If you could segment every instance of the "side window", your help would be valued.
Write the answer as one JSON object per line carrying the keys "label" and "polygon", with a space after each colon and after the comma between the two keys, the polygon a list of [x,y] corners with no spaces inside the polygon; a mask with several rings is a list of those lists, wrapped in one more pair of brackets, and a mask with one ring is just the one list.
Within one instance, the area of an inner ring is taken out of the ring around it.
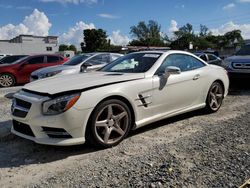
{"label": "side window", "polygon": [[201,59],[207,62],[208,60],[206,55],[204,54],[200,56]]}
{"label": "side window", "polygon": [[94,64],[92,65],[97,65],[101,64],[108,63],[110,62],[110,58],[109,54],[99,54],[101,55],[97,55],[87,61],[89,63]]}
{"label": "side window", "polygon": [[55,56],[47,56],[47,62],[50,63],[54,63],[59,61],[59,57]]}
{"label": "side window", "polygon": [[44,56],[37,56],[39,57],[35,57],[28,60],[28,63],[31,64],[39,64],[44,63]]}
{"label": "side window", "polygon": [[174,66],[180,68],[181,71],[183,72],[196,69],[205,66],[202,62],[195,58],[191,56],[183,54],[171,54],[164,60],[162,64],[156,72],[156,74],[160,74],[164,73],[166,68],[169,66]]}
{"label": "side window", "polygon": [[208,55],[209,61],[213,61],[217,60],[217,57],[213,55],[209,54]]}
{"label": "side window", "polygon": [[113,61],[119,58],[120,57],[122,56],[116,55],[111,55],[111,61]]}

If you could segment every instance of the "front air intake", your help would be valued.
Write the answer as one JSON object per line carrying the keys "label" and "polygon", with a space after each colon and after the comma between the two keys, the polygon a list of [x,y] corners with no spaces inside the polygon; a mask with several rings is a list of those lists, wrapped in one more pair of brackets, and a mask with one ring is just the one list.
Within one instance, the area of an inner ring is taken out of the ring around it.
{"label": "front air intake", "polygon": [[46,127],[42,127],[44,133],[45,133],[51,138],[72,138],[72,137],[65,129],[61,128],[56,128]]}

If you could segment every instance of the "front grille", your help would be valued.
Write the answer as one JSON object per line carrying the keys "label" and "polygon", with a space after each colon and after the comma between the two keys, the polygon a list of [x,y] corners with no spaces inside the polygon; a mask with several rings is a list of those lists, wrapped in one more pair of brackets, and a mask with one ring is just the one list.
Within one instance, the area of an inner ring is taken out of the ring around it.
{"label": "front grille", "polygon": [[42,128],[44,133],[45,133],[51,138],[72,138],[72,137],[65,129],[59,128],[43,127]]}
{"label": "front grille", "polygon": [[246,63],[237,62],[233,62],[232,65],[233,68],[236,69],[250,69],[250,62],[248,63],[244,62]]}
{"label": "front grille", "polygon": [[31,103],[24,101],[20,99],[16,98],[15,101],[16,99],[16,105],[27,109],[30,109],[31,105]]}
{"label": "front grille", "polygon": [[34,137],[35,136],[29,125],[19,122],[15,120],[13,120],[13,129],[18,132],[26,135]]}
{"label": "front grille", "polygon": [[16,98],[14,98],[13,101],[11,109],[12,111],[12,115],[18,117],[25,118],[27,115],[30,109],[32,104],[26,101]]}
{"label": "front grille", "polygon": [[27,116],[28,112],[17,109],[14,109],[13,114],[12,112],[13,115],[18,117],[25,118]]}

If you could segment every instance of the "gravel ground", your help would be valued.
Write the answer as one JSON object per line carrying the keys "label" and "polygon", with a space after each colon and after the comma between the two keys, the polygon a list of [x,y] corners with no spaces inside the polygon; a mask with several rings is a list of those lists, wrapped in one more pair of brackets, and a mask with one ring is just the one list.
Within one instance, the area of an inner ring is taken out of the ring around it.
{"label": "gravel ground", "polygon": [[[55,147],[39,145],[27,140],[11,135],[1,138],[0,143],[0,187],[238,187],[250,178],[250,88],[244,89],[241,88],[232,90],[229,96],[225,99],[222,107],[217,113],[211,114],[205,114],[200,111],[189,113],[152,124],[131,133],[129,137],[116,147],[103,150],[96,150],[83,145],[70,147]],[[6,114],[6,118],[0,121],[0,125],[9,121],[8,116],[9,111],[5,108],[9,106],[9,100],[1,98],[0,101],[1,106],[0,115]]]}

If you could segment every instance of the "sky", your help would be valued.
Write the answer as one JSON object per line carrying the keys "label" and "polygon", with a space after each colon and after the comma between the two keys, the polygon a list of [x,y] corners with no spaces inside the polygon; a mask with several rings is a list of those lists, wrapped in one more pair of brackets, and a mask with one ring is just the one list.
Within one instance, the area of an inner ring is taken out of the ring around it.
{"label": "sky", "polygon": [[82,31],[85,29],[100,28],[106,31],[113,44],[118,45],[126,45],[129,41],[133,39],[130,33],[130,27],[138,24],[139,21],[143,21],[156,20],[161,26],[162,32],[167,34],[170,38],[173,37],[173,32],[178,30],[178,28],[188,23],[192,24],[194,28],[194,32],[198,32],[200,24],[206,25],[214,35],[219,35],[235,29],[241,29],[244,39],[250,39],[250,0],[7,0],[0,0],[0,40],[10,39],[20,34],[42,35],[40,36],[54,35],[59,36],[59,43],[74,44],[78,47],[83,40],[83,36]]}

